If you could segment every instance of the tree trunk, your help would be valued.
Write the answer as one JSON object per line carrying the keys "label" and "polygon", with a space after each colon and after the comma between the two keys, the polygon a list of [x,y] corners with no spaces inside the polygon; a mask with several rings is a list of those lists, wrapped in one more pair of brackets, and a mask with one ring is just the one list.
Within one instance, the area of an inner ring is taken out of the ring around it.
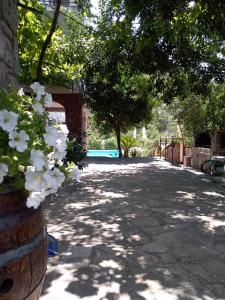
{"label": "tree trunk", "polygon": [[121,134],[120,127],[118,127],[115,129],[116,133],[117,144],[119,152],[119,157],[122,157],[121,141]]}

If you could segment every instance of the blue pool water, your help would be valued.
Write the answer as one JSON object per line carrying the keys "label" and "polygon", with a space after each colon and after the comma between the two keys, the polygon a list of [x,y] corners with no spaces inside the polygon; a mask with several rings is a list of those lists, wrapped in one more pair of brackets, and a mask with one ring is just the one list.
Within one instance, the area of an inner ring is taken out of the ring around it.
{"label": "blue pool water", "polygon": [[116,150],[88,150],[87,152],[87,156],[90,157],[119,157],[119,151],[115,149]]}

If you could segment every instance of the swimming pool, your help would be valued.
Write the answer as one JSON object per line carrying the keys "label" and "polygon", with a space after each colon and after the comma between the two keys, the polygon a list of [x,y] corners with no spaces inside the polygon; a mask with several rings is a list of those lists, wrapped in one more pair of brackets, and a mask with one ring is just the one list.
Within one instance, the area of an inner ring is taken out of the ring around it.
{"label": "swimming pool", "polygon": [[88,150],[87,152],[87,156],[90,157],[119,157],[119,151],[115,149],[111,150]]}

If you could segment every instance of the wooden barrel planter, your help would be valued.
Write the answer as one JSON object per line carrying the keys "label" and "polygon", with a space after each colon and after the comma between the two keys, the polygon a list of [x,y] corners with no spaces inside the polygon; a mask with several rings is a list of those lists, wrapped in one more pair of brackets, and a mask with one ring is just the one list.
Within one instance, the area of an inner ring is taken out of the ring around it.
{"label": "wooden barrel planter", "polygon": [[0,300],[35,300],[39,299],[43,281],[45,276],[47,261],[47,239],[44,225],[43,210],[41,206],[37,209],[31,209],[26,207],[26,195],[20,191],[11,191],[13,192],[0,193]]}

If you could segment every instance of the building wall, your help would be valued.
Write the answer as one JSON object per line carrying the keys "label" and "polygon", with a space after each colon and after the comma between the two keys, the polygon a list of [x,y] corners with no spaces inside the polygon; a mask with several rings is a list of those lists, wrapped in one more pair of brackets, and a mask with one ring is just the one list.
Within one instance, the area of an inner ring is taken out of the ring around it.
{"label": "building wall", "polygon": [[211,138],[211,148],[197,147],[193,147],[192,150],[192,167],[196,168],[197,169],[202,169],[203,164],[206,160],[210,160],[213,156],[225,156],[225,130],[219,129],[214,132]]}
{"label": "building wall", "polygon": [[211,149],[212,155],[220,155],[224,156],[225,154],[225,130],[219,129],[217,129],[211,139]]}
{"label": "building wall", "polygon": [[17,15],[17,9],[16,0],[0,0],[0,88],[6,88],[10,85],[17,86],[18,66],[18,50],[17,37],[16,35],[18,22]]}
{"label": "building wall", "polygon": [[55,94],[53,93],[52,95],[55,102],[59,103],[63,106],[65,110],[66,124],[69,131],[70,135],[76,138],[78,142],[82,144],[83,148],[86,149],[87,147],[86,139],[87,125],[87,110],[83,103],[83,102],[80,95],[78,94]]}

